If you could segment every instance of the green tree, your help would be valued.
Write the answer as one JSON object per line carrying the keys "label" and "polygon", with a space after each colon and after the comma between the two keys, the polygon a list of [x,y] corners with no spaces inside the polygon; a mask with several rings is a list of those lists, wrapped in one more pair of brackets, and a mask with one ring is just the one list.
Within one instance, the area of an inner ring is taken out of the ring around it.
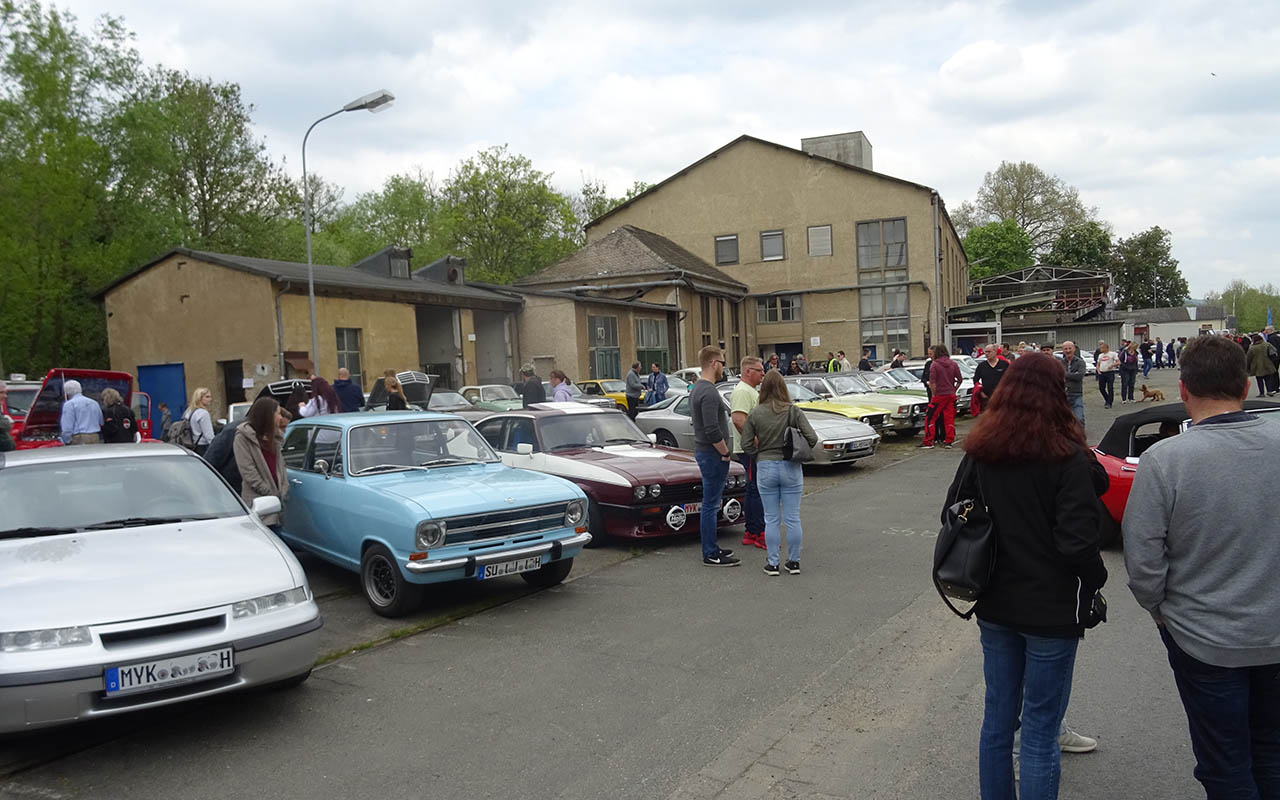
{"label": "green tree", "polygon": [[969,278],[973,280],[1025,268],[1034,265],[1031,238],[1013,220],[1004,220],[972,228],[964,238],[962,243],[970,265]]}
{"label": "green tree", "polygon": [[622,197],[610,197],[603,181],[589,179],[584,177],[583,185],[579,193],[571,199],[573,211],[579,222],[580,231],[577,240],[580,245],[586,243],[586,235],[585,231],[587,224],[618,206],[650,188],[652,184],[642,181],[635,181]]}
{"label": "green tree", "polygon": [[1096,221],[1088,221],[1068,226],[1059,233],[1046,259],[1046,263],[1059,266],[1074,266],[1104,268],[1110,260],[1112,249],[1111,234],[1104,225]]}
{"label": "green tree", "polygon": [[101,143],[115,100],[134,86],[140,68],[137,54],[129,45],[129,36],[118,21],[104,16],[89,35],[77,29],[74,17],[32,2],[0,4],[0,309],[0,346],[6,370],[37,373],[57,365],[105,366],[107,357],[104,317],[90,293],[122,268],[122,255],[112,247],[108,208],[108,187],[113,157]]}
{"label": "green tree", "polygon": [[1179,262],[1171,255],[1171,233],[1156,225],[1147,230],[1116,242],[1109,265],[1117,295],[1118,303],[1122,306],[1131,305],[1135,307],[1169,307],[1182,305],[1187,299],[1189,292],[1188,285],[1179,268]]}
{"label": "green tree", "polygon": [[963,236],[971,229],[994,221],[1013,221],[1031,238],[1033,253],[1045,254],[1065,228],[1095,218],[1097,209],[1087,208],[1080,202],[1078,190],[1056,176],[1047,174],[1037,165],[1025,162],[1002,162],[997,169],[986,174],[973,203],[962,203],[951,219]]}
{"label": "green tree", "polygon": [[510,154],[505,145],[489,148],[461,163],[442,186],[443,212],[442,237],[448,251],[463,255],[468,259],[472,275],[479,280],[509,284],[571,253],[576,248],[579,224],[570,200],[551,186],[550,175],[536,170],[526,156]]}
{"label": "green tree", "polygon": [[1267,324],[1267,310],[1272,310],[1273,320],[1280,319],[1280,289],[1269,283],[1255,287],[1240,279],[1234,279],[1220,292],[1211,292],[1205,296],[1205,304],[1222,307],[1227,315],[1234,315],[1237,319],[1237,330],[1250,332],[1259,331]]}

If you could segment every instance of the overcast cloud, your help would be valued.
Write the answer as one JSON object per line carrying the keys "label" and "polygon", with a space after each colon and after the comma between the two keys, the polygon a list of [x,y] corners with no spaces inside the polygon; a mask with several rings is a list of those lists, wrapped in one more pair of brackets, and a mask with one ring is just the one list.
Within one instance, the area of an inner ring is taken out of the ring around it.
{"label": "overcast cloud", "polygon": [[85,23],[105,12],[124,17],[145,60],[239,83],[271,152],[297,174],[301,136],[313,119],[370,90],[387,87],[399,97],[386,113],[342,115],[317,128],[307,148],[311,169],[345,187],[347,199],[379,186],[388,175],[420,166],[442,178],[459,160],[489,145],[507,143],[569,191],[579,188],[584,174],[620,193],[636,179],[657,182],[743,133],[797,147],[801,137],[863,129],[873,144],[876,170],[938,188],[951,209],[972,198],[984,174],[1003,160],[1029,160],[1075,185],[1121,237],[1157,224],[1172,230],[1175,253],[1196,297],[1236,279],[1280,282],[1280,5],[1274,3],[1119,0],[1071,5],[1047,2],[861,3],[838,2],[624,3],[385,2],[370,3],[225,0],[200,7],[146,0],[72,0],[66,6]]}

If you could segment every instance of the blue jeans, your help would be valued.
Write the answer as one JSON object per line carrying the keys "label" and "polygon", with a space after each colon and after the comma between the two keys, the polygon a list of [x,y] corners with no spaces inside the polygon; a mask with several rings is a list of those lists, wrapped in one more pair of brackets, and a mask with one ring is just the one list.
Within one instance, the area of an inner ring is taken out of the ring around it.
{"label": "blue jeans", "polygon": [[742,465],[746,471],[748,480],[744,501],[745,533],[749,535],[758,535],[764,533],[765,525],[763,508],[758,486],[757,463],[755,457],[746,453],[738,453],[735,457]]}
{"label": "blue jeans", "polygon": [[1159,630],[1168,652],[1168,657],[1188,719],[1192,746],[1197,762],[1194,775],[1204,786],[1208,800],[1273,800],[1280,797],[1280,664],[1238,668],[1217,667],[1195,659],[1180,648],[1163,625]]}
{"label": "blue jeans", "polygon": [[[1068,704],[1078,639],[1045,637],[1023,634],[1006,627],[979,620],[986,688],[985,711],[980,736],[979,771],[981,800],[1043,800],[1057,797],[1060,774],[1059,730]],[[1012,756],[1013,739],[1021,717],[1020,792],[1015,795]]]}
{"label": "blue jeans", "polygon": [[1073,414],[1078,420],[1083,427],[1085,424],[1085,416],[1083,399],[1083,395],[1068,395],[1067,398]]}
{"label": "blue jeans", "polygon": [[1134,398],[1134,392],[1137,372],[1136,368],[1121,368],[1120,372],[1121,382],[1121,390],[1122,400],[1127,400],[1132,401]]}
{"label": "blue jeans", "polygon": [[719,556],[718,537],[718,518],[729,471],[729,461],[716,451],[699,449],[694,452],[702,477],[702,500],[700,516],[700,536],[704,558],[715,558]]}
{"label": "blue jeans", "polygon": [[1142,367],[1143,378],[1148,377],[1149,373],[1152,368],[1152,361],[1150,357],[1144,357]]}
{"label": "blue jeans", "polygon": [[762,461],[757,464],[759,489],[764,511],[767,561],[770,565],[778,565],[781,540],[780,522],[785,521],[787,530],[788,561],[800,562],[803,536],[800,511],[803,483],[801,463],[793,461]]}

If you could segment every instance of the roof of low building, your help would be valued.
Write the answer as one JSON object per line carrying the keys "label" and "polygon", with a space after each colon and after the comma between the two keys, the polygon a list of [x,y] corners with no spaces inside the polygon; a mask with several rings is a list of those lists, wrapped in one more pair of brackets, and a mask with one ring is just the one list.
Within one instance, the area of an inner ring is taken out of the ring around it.
{"label": "roof of low building", "polygon": [[1217,306],[1177,306],[1164,308],[1126,309],[1115,309],[1108,314],[1113,318],[1146,323],[1167,323],[1197,321],[1214,321],[1226,318],[1225,309]]}
{"label": "roof of low building", "polygon": [[599,282],[602,278],[613,279],[628,277],[691,277],[695,280],[715,284],[722,290],[726,288],[745,295],[748,287],[681,246],[658,234],[630,225],[623,225],[602,238],[590,243],[556,263],[517,282],[516,288],[576,282]]}
{"label": "roof of low building", "polygon": [[304,263],[266,259],[180,248],[174,248],[111,282],[96,292],[93,297],[98,300],[115,288],[174,255],[180,255],[224,267],[260,275],[279,281],[291,282],[304,287],[313,269],[315,286],[330,289],[430,297],[446,298],[464,303],[468,301],[519,308],[521,301],[510,295],[479,287],[428,280],[418,276],[411,278],[396,278],[371,274],[365,271],[351,268],[317,264],[310,267]]}

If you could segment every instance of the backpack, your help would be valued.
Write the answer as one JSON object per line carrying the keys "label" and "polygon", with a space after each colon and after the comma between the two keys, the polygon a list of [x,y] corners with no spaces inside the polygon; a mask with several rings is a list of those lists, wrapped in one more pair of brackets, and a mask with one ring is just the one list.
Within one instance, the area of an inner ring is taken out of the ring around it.
{"label": "backpack", "polygon": [[191,427],[189,415],[185,415],[179,419],[172,422],[164,433],[163,441],[167,443],[176,444],[186,448],[194,450],[195,446],[194,437]]}

